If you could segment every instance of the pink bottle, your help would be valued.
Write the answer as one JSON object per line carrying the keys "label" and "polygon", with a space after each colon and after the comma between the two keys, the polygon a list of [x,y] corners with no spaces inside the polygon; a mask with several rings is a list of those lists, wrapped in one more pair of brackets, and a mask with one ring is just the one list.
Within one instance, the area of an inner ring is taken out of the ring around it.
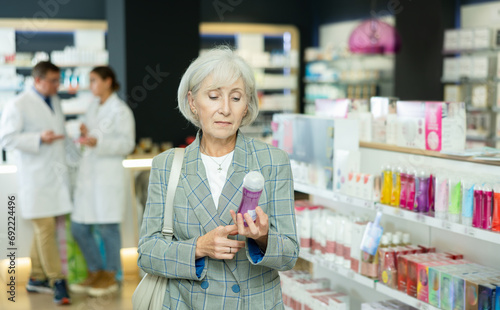
{"label": "pink bottle", "polygon": [[[254,222],[257,216],[255,209],[258,205],[258,202],[262,192],[264,185],[265,180],[261,173],[257,171],[250,171],[245,177],[243,181],[243,193],[242,198],[238,212],[242,214],[248,213],[252,218]],[[248,225],[244,219],[244,225],[248,227]]]}

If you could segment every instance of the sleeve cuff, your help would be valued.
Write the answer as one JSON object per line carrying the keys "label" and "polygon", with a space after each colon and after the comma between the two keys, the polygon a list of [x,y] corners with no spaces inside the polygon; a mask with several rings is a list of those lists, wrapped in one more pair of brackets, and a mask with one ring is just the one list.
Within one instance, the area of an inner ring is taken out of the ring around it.
{"label": "sleeve cuff", "polygon": [[257,264],[261,262],[264,256],[264,254],[260,248],[255,241],[255,240],[249,238],[248,240],[247,238],[248,252],[251,259],[254,264]]}
{"label": "sleeve cuff", "polygon": [[196,271],[196,275],[199,279],[200,278],[203,272],[205,265],[205,258],[200,258],[195,260]]}

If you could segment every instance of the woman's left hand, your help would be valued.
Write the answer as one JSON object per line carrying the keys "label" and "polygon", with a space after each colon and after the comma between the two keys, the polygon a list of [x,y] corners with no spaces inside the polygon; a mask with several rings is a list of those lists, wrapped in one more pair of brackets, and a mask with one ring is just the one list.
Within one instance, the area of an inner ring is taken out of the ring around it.
{"label": "woman's left hand", "polygon": [[238,227],[238,234],[255,240],[256,242],[263,251],[265,251],[267,247],[267,243],[269,227],[268,217],[266,213],[259,206],[255,209],[257,217],[254,223],[251,216],[247,213],[244,214],[244,218],[248,226],[249,227],[244,226],[243,217],[241,213],[236,214],[232,209],[230,211],[233,221]]}
{"label": "woman's left hand", "polygon": [[94,137],[82,137],[80,140],[80,144],[90,147],[95,147],[97,143],[97,139]]}

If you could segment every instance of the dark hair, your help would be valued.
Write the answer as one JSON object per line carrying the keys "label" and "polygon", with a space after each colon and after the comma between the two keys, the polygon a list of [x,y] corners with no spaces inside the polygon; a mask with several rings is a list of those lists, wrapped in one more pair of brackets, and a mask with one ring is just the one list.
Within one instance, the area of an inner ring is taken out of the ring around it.
{"label": "dark hair", "polygon": [[45,78],[47,72],[51,71],[59,73],[60,72],[60,68],[48,61],[42,61],[37,64],[34,67],[32,71],[32,76],[35,78]]}
{"label": "dark hair", "polygon": [[108,78],[110,78],[112,82],[111,87],[112,91],[118,91],[120,87],[119,83],[117,81],[116,76],[113,70],[108,66],[100,66],[92,69],[91,73],[92,72],[98,75],[104,80]]}

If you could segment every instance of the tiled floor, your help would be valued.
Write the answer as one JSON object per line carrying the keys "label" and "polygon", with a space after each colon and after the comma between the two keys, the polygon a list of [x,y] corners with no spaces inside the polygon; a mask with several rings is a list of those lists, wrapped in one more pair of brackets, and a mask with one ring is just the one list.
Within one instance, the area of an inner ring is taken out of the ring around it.
{"label": "tiled floor", "polygon": [[112,296],[97,298],[91,298],[84,295],[71,294],[72,304],[68,306],[58,306],[53,303],[52,299],[53,295],[30,293],[28,294],[24,286],[16,286],[16,303],[8,301],[8,297],[5,287],[0,288],[0,310],[49,310],[53,309],[84,310],[132,310],[132,303],[131,301],[132,295],[140,280],[141,279],[133,277],[131,278],[125,278],[120,292]]}

